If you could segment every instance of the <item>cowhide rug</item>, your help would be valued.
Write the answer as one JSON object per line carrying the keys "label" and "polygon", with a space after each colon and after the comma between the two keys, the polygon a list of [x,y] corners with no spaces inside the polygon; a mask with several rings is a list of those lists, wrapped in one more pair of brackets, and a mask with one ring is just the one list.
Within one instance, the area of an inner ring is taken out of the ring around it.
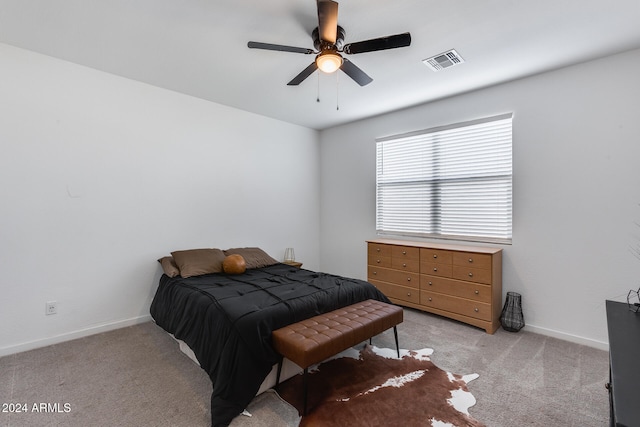
{"label": "cowhide rug", "polygon": [[[470,417],[467,409],[477,403],[465,384],[479,376],[475,374],[462,376],[445,372],[433,364],[428,357],[434,350],[426,349],[413,351],[401,350],[401,359],[397,358],[396,349],[384,349],[367,345],[361,350],[350,349],[310,370],[308,376],[308,392],[307,415],[302,418],[300,426],[326,427],[333,426],[431,426],[435,427],[454,426],[485,427],[482,423]],[[297,408],[302,414],[303,400],[302,373],[281,384],[277,390],[282,398]]]}

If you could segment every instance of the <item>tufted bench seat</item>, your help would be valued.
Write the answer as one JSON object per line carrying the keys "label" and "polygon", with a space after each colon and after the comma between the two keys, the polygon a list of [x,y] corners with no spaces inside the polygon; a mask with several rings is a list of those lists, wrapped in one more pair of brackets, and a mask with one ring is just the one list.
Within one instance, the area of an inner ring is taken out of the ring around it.
{"label": "tufted bench seat", "polygon": [[[309,367],[322,361],[393,327],[396,346],[399,355],[398,339],[396,325],[403,321],[403,311],[401,307],[374,300],[367,300],[292,324],[272,332],[272,344],[276,351],[304,369],[303,379],[304,387],[304,410],[306,414],[307,380],[307,373]],[[276,388],[279,384],[282,362],[282,358],[278,365]]]}

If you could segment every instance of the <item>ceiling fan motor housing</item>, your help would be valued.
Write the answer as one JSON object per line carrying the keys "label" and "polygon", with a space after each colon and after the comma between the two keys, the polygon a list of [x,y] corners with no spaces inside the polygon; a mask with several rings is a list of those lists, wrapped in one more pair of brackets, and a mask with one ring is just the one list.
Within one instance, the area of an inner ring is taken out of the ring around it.
{"label": "ceiling fan motor housing", "polygon": [[313,42],[315,47],[316,51],[321,52],[327,50],[335,50],[340,51],[343,49],[346,32],[341,26],[337,26],[336,40],[335,44],[325,41],[321,40],[319,34],[319,28],[317,27],[313,30],[312,35]]}

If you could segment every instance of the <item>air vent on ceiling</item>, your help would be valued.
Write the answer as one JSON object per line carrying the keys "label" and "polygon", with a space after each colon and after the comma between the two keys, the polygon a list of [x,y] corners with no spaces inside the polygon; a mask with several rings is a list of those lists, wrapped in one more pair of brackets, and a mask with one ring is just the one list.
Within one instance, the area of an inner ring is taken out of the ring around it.
{"label": "air vent on ceiling", "polygon": [[455,66],[464,62],[464,59],[453,49],[448,51],[423,60],[424,64],[434,71],[438,71]]}

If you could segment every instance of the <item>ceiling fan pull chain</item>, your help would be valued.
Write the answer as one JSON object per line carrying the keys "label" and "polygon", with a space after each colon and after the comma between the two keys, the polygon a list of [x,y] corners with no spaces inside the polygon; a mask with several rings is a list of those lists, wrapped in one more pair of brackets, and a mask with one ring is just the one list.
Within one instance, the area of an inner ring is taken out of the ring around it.
{"label": "ceiling fan pull chain", "polygon": [[336,72],[336,110],[339,111],[339,73]]}
{"label": "ceiling fan pull chain", "polygon": [[319,104],[320,100],[320,96],[319,98],[320,90],[320,73],[317,73],[317,101]]}

